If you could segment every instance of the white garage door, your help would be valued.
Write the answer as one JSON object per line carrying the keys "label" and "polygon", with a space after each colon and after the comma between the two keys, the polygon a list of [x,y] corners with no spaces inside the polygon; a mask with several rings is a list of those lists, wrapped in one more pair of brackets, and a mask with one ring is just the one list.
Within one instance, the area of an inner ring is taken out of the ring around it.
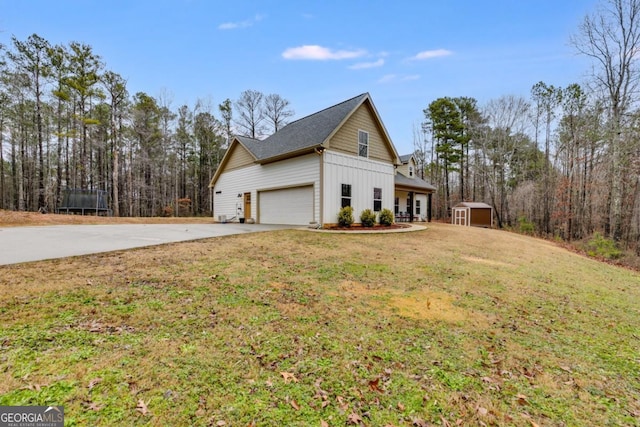
{"label": "white garage door", "polygon": [[313,209],[313,186],[306,186],[279,190],[263,191],[259,193],[259,222],[265,224],[284,224],[307,225],[314,220]]}

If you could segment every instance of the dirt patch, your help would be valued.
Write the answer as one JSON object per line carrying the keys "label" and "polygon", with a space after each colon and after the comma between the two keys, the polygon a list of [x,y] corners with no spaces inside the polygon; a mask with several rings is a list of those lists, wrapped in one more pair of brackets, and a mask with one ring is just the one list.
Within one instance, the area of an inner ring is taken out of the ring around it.
{"label": "dirt patch", "polygon": [[491,266],[502,267],[513,267],[513,265],[508,263],[483,258],[468,256],[464,256],[460,259],[474,263],[478,263]]}
{"label": "dirt patch", "polygon": [[453,305],[455,299],[448,293],[432,291],[428,289],[421,289],[416,291],[404,292],[397,290],[392,290],[369,286],[363,283],[351,281],[344,281],[339,286],[339,291],[335,294],[345,296],[351,299],[361,299],[374,306],[379,310],[387,314],[393,314],[413,319],[432,320],[438,320],[452,323],[466,321],[471,321],[477,323],[484,323],[485,319],[480,315]]}

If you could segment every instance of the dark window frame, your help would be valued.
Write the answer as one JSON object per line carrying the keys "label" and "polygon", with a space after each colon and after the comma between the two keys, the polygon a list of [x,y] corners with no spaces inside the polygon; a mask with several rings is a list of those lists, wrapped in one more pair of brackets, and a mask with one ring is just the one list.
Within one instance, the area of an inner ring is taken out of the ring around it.
{"label": "dark window frame", "polygon": [[351,184],[341,184],[341,207],[351,206],[352,191],[352,187]]}
{"label": "dark window frame", "polygon": [[378,188],[374,187],[373,192],[373,211],[376,212],[380,212],[382,209],[382,188]]}
{"label": "dark window frame", "polygon": [[369,133],[362,130],[358,130],[358,157],[369,158]]}

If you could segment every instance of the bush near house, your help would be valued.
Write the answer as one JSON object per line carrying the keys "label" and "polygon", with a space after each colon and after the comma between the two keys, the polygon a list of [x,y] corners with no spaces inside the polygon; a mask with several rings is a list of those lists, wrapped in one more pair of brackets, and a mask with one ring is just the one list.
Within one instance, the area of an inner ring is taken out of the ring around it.
{"label": "bush near house", "polygon": [[353,215],[353,209],[351,206],[347,206],[341,208],[338,215],[338,222],[339,226],[344,227],[349,227],[353,224],[354,220]]}
{"label": "bush near house", "polygon": [[394,215],[392,211],[388,209],[384,208],[380,213],[379,218],[379,222],[381,225],[388,226],[392,225],[394,221]]}
{"label": "bush near house", "polygon": [[372,227],[375,225],[376,221],[376,214],[370,209],[364,209],[360,215],[361,225],[364,227]]}

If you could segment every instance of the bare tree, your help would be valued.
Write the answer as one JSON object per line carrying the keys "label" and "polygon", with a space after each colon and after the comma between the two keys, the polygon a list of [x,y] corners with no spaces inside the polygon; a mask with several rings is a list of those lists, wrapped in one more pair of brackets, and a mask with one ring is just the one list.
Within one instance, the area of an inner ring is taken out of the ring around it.
{"label": "bare tree", "polygon": [[264,99],[264,115],[271,128],[270,130],[274,133],[287,124],[287,119],[295,114],[293,109],[288,109],[290,102],[277,94],[269,94]]}
{"label": "bare tree", "polygon": [[265,118],[264,112],[262,104],[264,96],[261,92],[253,90],[247,90],[242,92],[240,98],[235,102],[235,106],[238,113],[235,123],[239,133],[245,136],[257,139],[261,136],[263,129],[263,122]]}
{"label": "bare tree", "polygon": [[638,87],[640,72],[637,53],[640,48],[640,0],[606,0],[604,4],[595,14],[586,16],[577,33],[571,38],[571,42],[578,52],[593,59],[593,77],[598,88],[604,92],[609,105],[610,121],[609,127],[610,133],[608,139],[611,158],[610,177],[609,233],[615,240],[619,240],[622,234],[623,190],[625,175],[623,168],[626,161],[623,149],[625,138],[624,119],[631,106]]}
{"label": "bare tree", "polygon": [[226,140],[225,141],[225,147],[228,148],[232,133],[232,105],[231,100],[227,98],[218,106],[222,119],[223,127]]}

